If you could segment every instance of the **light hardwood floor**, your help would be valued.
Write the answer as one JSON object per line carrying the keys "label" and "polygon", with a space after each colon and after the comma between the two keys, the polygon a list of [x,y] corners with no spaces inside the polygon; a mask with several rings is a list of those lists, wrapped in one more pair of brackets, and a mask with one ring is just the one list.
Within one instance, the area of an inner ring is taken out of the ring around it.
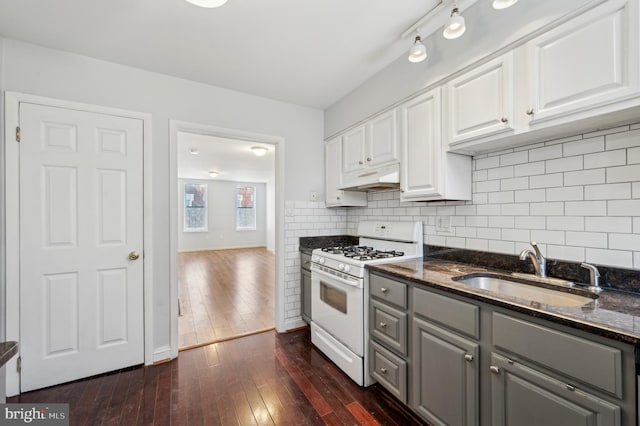
{"label": "light hardwood floor", "polygon": [[274,327],[274,305],[275,255],[264,248],[247,248],[179,253],[179,278],[181,309],[182,315],[179,319],[179,345],[181,349],[223,340]]}

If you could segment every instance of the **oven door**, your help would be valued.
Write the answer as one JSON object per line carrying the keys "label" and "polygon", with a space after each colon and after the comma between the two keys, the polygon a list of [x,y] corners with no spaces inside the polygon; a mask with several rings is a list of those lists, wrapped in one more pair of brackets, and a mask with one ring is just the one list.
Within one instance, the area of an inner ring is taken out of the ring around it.
{"label": "oven door", "polygon": [[364,332],[363,324],[364,320],[364,308],[363,279],[337,276],[313,266],[311,268],[312,294],[312,321],[359,356],[362,357],[364,352],[363,348]]}

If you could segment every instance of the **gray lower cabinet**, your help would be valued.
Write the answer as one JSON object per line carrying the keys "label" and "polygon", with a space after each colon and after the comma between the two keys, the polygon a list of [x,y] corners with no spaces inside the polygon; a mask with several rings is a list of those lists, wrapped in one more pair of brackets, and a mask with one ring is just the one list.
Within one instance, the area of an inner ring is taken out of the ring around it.
{"label": "gray lower cabinet", "polygon": [[310,269],[311,261],[311,256],[301,252],[301,317],[305,322],[310,323],[311,319],[311,273]]}
{"label": "gray lower cabinet", "polygon": [[432,425],[463,425],[470,426],[479,424],[479,345],[473,341],[450,332],[443,328],[416,318],[413,321],[413,367],[412,371],[413,387],[412,408]]}
{"label": "gray lower cabinet", "polygon": [[572,385],[558,380],[493,352],[491,356],[491,376],[492,426],[541,426],[615,426],[621,424],[621,411],[620,407]]}

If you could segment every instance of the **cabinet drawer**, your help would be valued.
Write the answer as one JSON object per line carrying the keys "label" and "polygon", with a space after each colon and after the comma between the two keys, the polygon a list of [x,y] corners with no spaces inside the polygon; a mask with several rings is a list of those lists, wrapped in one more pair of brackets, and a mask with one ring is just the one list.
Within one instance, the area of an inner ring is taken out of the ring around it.
{"label": "cabinet drawer", "polygon": [[594,342],[535,324],[498,313],[493,313],[493,342],[494,346],[521,356],[536,363],[554,370],[562,374],[570,376],[617,396],[622,398],[622,354],[619,349]]}
{"label": "cabinet drawer", "polygon": [[406,284],[373,274],[370,274],[370,294],[379,299],[396,305],[402,308],[407,308],[407,286]]}
{"label": "cabinet drawer", "polygon": [[414,312],[432,321],[439,323],[459,332],[476,339],[480,338],[480,333],[479,329],[480,323],[479,317],[480,309],[478,306],[417,288],[414,288],[413,292],[414,308]]}
{"label": "cabinet drawer", "polygon": [[374,342],[371,342],[371,354],[370,373],[373,378],[390,392],[403,403],[407,404],[407,362]]}
{"label": "cabinet drawer", "polygon": [[371,336],[377,339],[386,346],[404,355],[407,355],[407,313],[395,309],[388,305],[379,302],[375,300],[371,300],[370,309],[370,317],[369,326]]}

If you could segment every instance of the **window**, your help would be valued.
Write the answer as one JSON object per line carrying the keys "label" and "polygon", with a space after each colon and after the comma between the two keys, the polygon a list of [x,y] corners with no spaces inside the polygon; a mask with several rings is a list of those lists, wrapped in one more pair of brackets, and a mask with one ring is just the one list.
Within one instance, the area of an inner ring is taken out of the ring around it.
{"label": "window", "polygon": [[256,230],[255,186],[236,186],[236,230]]}
{"label": "window", "polygon": [[207,184],[185,183],[184,198],[184,232],[206,232],[208,227],[207,200]]}

